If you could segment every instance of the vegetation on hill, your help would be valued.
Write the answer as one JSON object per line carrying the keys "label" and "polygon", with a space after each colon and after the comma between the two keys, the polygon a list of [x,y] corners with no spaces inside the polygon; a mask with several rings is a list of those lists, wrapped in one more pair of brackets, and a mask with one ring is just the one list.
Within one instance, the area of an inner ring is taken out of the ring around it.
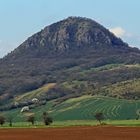
{"label": "vegetation on hill", "polygon": [[[76,71],[71,73],[75,74],[73,75],[66,80],[59,83],[49,83],[35,90],[16,96],[14,96],[14,98],[10,100],[5,104],[0,107],[0,110],[7,110],[25,106],[32,105],[31,107],[33,108],[36,106],[32,100],[36,97],[39,101],[40,105],[47,104],[45,103],[53,99],[56,99],[56,104],[59,104],[66,100],[70,98],[78,97],[84,95],[94,95],[112,97],[119,99],[138,100],[139,100],[140,96],[140,81],[139,74],[139,65],[120,65],[116,64],[118,65],[107,65],[82,71],[77,69],[71,69],[67,72]],[[133,74],[138,76],[137,78],[131,80],[131,76],[133,76]],[[121,73],[117,70],[121,70],[125,71],[125,73]],[[134,72],[134,68],[136,73],[130,73],[133,71]],[[130,74],[130,79],[128,76]],[[95,73],[95,75],[93,74],[91,73]],[[104,79],[104,81],[101,80]]]}

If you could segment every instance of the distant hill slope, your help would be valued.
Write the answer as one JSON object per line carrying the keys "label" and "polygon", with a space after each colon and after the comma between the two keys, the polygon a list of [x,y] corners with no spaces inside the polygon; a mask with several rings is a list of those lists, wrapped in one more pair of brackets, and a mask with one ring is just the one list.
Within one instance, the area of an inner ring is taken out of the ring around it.
{"label": "distant hill slope", "polygon": [[[114,97],[114,100],[118,100],[127,99],[134,102],[139,102],[140,94],[140,86],[139,70],[140,65],[126,65],[110,64],[112,65],[107,65],[99,67],[86,70],[81,72],[81,71],[76,72],[77,68],[74,69],[75,77],[78,77],[74,80],[72,80],[73,77],[69,78],[66,80],[59,83],[49,83],[35,90],[30,91],[25,93],[14,96],[12,99],[1,102],[0,111],[4,111],[23,107],[24,106],[28,106],[32,109],[36,108],[36,104],[32,101],[35,98],[39,99],[39,102],[37,106],[41,106],[42,107],[51,100],[54,102],[54,106],[61,104],[67,100],[71,98],[79,97],[83,95],[88,95],[88,97],[95,96]],[[138,78],[133,79],[134,75]],[[91,75],[94,71],[95,75]],[[112,78],[106,78],[109,77],[112,76]],[[85,79],[88,77],[88,80]],[[70,72],[72,71],[71,69]]]}
{"label": "distant hill slope", "polygon": [[[70,17],[66,19],[48,26],[39,32],[30,37],[17,48],[12,52],[7,55],[7,56],[0,60],[0,95],[1,105],[7,101],[7,102],[19,95],[26,93],[39,88],[47,84],[52,83],[56,83],[56,86],[47,92],[45,99],[50,100],[56,98],[64,98],[66,99],[71,97],[80,96],[86,94],[97,94],[93,91],[100,91],[105,86],[112,87],[112,84],[116,84],[124,81],[138,79],[140,78],[140,50],[130,47],[119,38],[118,38],[108,30],[101,25],[94,21],[90,19],[78,17]],[[133,99],[139,99],[139,92],[136,93],[132,92],[133,93],[128,93],[124,96],[120,96],[120,98]],[[118,97],[122,94],[117,91]],[[105,95],[110,97],[110,93]],[[101,92],[96,92],[99,94]]]}

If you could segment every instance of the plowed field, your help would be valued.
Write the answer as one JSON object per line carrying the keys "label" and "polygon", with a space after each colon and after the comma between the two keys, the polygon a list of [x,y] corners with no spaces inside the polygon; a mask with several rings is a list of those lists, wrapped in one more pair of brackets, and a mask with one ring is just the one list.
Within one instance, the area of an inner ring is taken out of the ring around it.
{"label": "plowed field", "polygon": [[23,129],[0,129],[0,140],[140,140],[140,127],[99,127],[91,127],[87,126],[83,127],[83,126],[81,127],[73,127],[55,128],[37,128],[29,129],[31,128]]}

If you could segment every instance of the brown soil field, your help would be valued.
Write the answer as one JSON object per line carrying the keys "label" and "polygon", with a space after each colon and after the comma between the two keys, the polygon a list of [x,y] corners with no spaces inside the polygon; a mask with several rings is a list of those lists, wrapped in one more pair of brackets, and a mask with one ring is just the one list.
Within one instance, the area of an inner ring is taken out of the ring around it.
{"label": "brown soil field", "polygon": [[40,128],[16,129],[0,129],[0,140],[140,140],[140,127],[99,127],[91,127],[87,126],[83,127],[83,126],[81,127],[73,127],[55,128]]}

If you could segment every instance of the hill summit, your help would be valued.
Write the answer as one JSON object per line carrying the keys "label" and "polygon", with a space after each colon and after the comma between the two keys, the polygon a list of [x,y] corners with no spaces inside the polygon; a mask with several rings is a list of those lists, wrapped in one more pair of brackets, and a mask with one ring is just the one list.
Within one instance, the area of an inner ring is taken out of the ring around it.
{"label": "hill summit", "polygon": [[33,54],[34,55],[44,55],[57,52],[57,53],[62,52],[66,50],[84,48],[91,47],[96,48],[115,47],[124,48],[129,46],[121,40],[122,39],[116,37],[108,30],[93,20],[87,18],[75,17],[70,17],[66,19],[48,26],[39,32],[34,35],[30,37],[22,44],[15,50],[11,53],[16,55],[13,56],[27,54],[29,55]]}

